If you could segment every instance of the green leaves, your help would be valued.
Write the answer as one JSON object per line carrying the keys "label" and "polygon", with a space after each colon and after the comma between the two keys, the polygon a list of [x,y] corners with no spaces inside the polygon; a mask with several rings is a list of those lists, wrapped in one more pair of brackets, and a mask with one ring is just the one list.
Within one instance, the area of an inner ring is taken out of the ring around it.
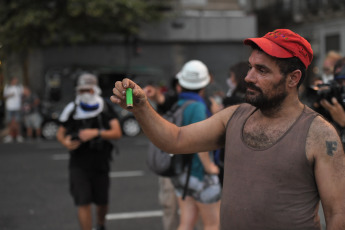
{"label": "green leaves", "polygon": [[2,51],[10,52],[26,50],[32,47],[40,47],[54,45],[80,44],[101,41],[105,35],[113,34],[117,34],[126,36],[131,35],[135,35],[139,33],[141,23],[149,22],[158,20],[162,18],[162,14],[159,9],[161,3],[141,0],[37,0],[33,1],[29,0],[2,0],[0,3],[0,42],[2,45]]}

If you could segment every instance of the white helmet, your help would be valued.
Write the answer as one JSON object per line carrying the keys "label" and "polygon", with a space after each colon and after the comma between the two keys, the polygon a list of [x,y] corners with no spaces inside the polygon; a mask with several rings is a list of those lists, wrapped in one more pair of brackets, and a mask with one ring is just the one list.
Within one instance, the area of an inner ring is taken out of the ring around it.
{"label": "white helmet", "polygon": [[205,64],[198,60],[191,60],[184,64],[183,68],[182,69],[176,76],[179,82],[179,83],[183,88],[193,90],[201,89],[208,85],[210,81],[210,76],[208,70],[208,69]]}

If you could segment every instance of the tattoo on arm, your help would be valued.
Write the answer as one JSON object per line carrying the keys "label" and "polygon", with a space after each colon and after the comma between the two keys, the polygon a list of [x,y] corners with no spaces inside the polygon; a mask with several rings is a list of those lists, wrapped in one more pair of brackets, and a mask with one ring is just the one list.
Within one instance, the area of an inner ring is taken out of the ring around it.
{"label": "tattoo on arm", "polygon": [[334,151],[338,150],[337,149],[337,142],[335,141],[326,141],[327,154],[330,156],[333,156],[334,155]]}

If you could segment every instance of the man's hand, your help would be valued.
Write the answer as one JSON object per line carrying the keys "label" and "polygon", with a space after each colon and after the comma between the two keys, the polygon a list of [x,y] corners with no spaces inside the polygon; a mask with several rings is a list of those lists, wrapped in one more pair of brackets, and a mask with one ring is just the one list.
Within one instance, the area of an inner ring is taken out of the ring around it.
{"label": "man's hand", "polygon": [[63,143],[62,144],[69,150],[74,150],[78,148],[81,143],[81,142],[77,140],[73,140],[71,139],[71,135],[67,135],[64,139]]}
{"label": "man's hand", "polygon": [[209,97],[209,99],[211,103],[210,109],[212,114],[214,114],[222,110],[223,108],[224,110],[224,106],[223,105],[218,103],[214,97]]}
{"label": "man's hand", "polygon": [[330,114],[333,120],[342,127],[345,127],[345,113],[343,107],[339,103],[335,97],[332,98],[332,103],[334,104],[329,103],[328,101],[324,99],[320,101],[320,103]]}
{"label": "man's hand", "polygon": [[209,174],[219,174],[219,168],[216,164],[212,162],[213,163],[207,164],[206,168],[204,165],[204,170]]}
{"label": "man's hand", "polygon": [[79,131],[79,135],[78,135],[80,140],[83,142],[85,142],[90,141],[90,140],[95,138],[99,136],[98,135],[99,129],[83,129]]}
{"label": "man's hand", "polygon": [[113,103],[118,104],[122,107],[122,108],[127,109],[126,102],[126,89],[128,88],[132,88],[133,90],[133,100],[134,106],[132,110],[131,111],[135,110],[135,106],[136,107],[143,105],[147,102],[147,98],[145,92],[134,82],[127,78],[126,78],[121,81],[117,81],[114,88],[113,89],[113,93],[114,95],[110,97],[110,99]]}
{"label": "man's hand", "polygon": [[212,161],[211,162],[211,158],[209,152],[199,152],[198,155],[201,162],[203,166],[206,173],[211,174],[219,174],[219,169],[217,165]]}
{"label": "man's hand", "polygon": [[160,91],[160,89],[156,87],[151,85],[148,85],[143,89],[146,94],[147,97],[152,101],[160,105],[164,103],[165,102],[165,98],[164,94]]}

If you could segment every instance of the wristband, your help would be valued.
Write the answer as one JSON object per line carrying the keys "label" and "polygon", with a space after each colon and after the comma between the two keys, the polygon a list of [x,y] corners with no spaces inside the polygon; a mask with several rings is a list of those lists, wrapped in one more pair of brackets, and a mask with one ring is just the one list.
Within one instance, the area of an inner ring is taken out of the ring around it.
{"label": "wristband", "polygon": [[100,129],[98,129],[98,137],[101,137],[101,134],[102,130]]}

